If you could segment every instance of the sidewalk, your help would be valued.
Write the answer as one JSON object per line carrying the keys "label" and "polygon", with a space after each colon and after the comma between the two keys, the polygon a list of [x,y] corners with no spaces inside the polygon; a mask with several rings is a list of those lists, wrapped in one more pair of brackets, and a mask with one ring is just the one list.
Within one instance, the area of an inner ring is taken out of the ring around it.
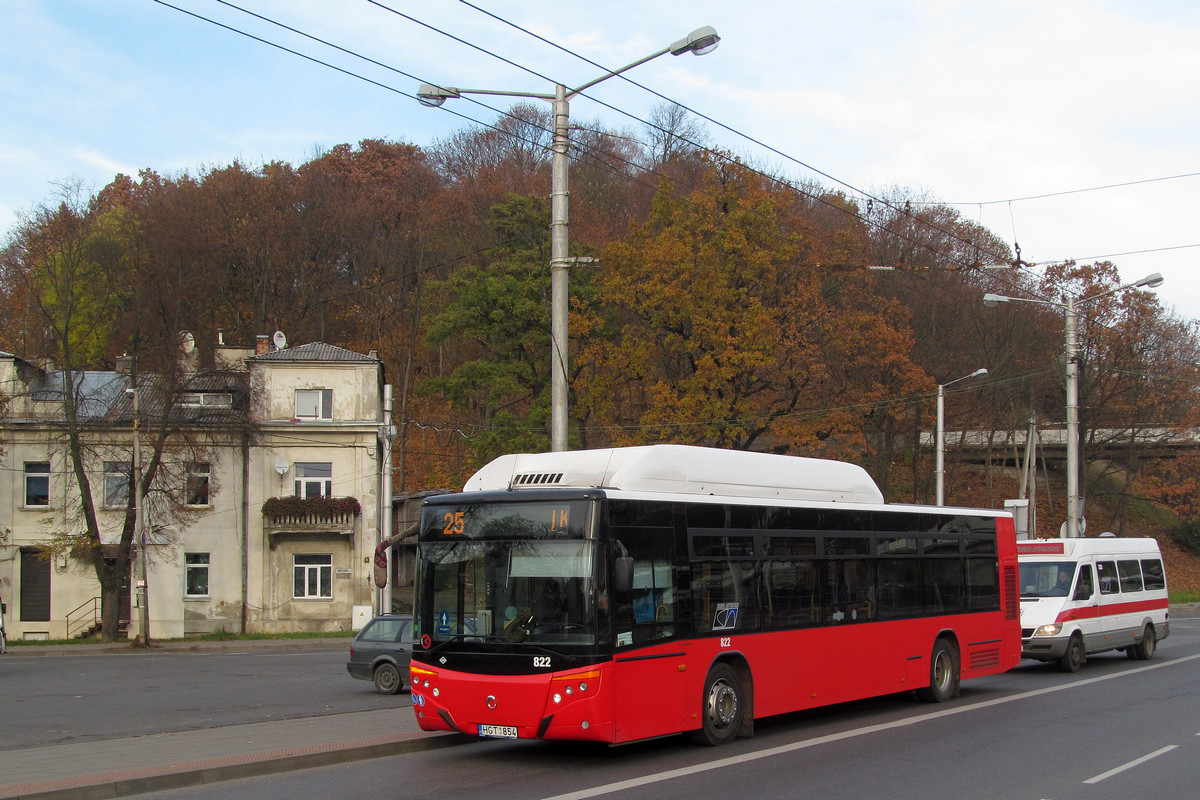
{"label": "sidewalk", "polygon": [[[70,800],[113,798],[399,754],[471,741],[461,735],[420,732],[411,708],[402,708],[337,714],[14,750],[0,752],[0,798],[59,798]],[[298,640],[239,641],[165,643],[152,649],[197,650],[296,647]],[[54,655],[125,651],[135,654],[148,651],[122,644],[108,645],[20,647],[20,655]],[[348,638],[303,640],[303,647],[348,647]]]}

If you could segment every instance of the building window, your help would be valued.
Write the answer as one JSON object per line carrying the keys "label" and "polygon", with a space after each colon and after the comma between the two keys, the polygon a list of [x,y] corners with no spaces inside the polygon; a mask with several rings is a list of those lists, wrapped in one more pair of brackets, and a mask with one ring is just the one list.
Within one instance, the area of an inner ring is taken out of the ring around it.
{"label": "building window", "polygon": [[232,406],[232,394],[227,392],[183,392],[178,395],[177,405],[188,407],[220,407],[227,408]]}
{"label": "building window", "polygon": [[332,464],[328,462],[296,462],[295,467],[295,497],[302,498],[328,497],[332,496]]}
{"label": "building window", "polygon": [[210,506],[210,464],[205,462],[195,462],[187,464],[187,471],[185,493],[185,504],[189,506]]}
{"label": "building window", "polygon": [[105,489],[104,506],[108,508],[120,508],[128,506],[131,468],[127,462],[115,462],[105,461],[104,466],[104,485]]}
{"label": "building window", "polygon": [[50,462],[24,462],[25,478],[25,495],[24,506],[29,507],[42,507],[49,506],[49,496]]}
{"label": "building window", "polygon": [[332,556],[327,554],[298,554],[294,557],[294,591],[293,595],[295,599],[332,599]]}
{"label": "building window", "polygon": [[327,420],[332,419],[332,389],[304,389],[295,391],[295,419],[312,421]]}
{"label": "building window", "polygon": [[209,596],[209,577],[210,553],[185,553],[185,597],[192,598]]}

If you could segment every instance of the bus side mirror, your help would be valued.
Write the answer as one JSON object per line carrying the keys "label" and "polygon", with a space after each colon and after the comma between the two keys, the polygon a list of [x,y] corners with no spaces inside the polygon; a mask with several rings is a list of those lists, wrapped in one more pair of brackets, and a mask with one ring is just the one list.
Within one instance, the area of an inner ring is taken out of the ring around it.
{"label": "bus side mirror", "polygon": [[615,593],[628,593],[632,591],[633,586],[634,564],[634,559],[630,556],[618,556],[614,562],[614,584],[613,589]]}

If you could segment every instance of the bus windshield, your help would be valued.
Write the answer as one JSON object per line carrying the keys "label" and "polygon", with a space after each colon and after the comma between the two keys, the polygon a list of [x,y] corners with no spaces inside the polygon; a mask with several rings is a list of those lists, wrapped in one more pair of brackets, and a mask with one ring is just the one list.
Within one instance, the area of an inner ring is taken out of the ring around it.
{"label": "bus windshield", "polygon": [[1060,562],[1022,562],[1019,566],[1021,597],[1026,598],[1049,597],[1064,597],[1069,594],[1075,573],[1075,563],[1070,561]]}
{"label": "bus windshield", "polygon": [[[444,520],[458,512],[438,509],[429,521],[432,531],[421,543],[423,608],[418,611],[426,621],[423,632],[434,642],[453,640],[527,643],[551,646],[565,644],[588,645],[596,643],[598,611],[605,605],[595,542],[574,536],[582,534],[585,511],[572,516],[580,523],[563,529],[550,522],[538,525],[537,520],[557,520],[558,506],[531,504],[504,504],[489,510],[474,506],[458,532],[443,534]],[[573,538],[548,538],[552,535]]]}

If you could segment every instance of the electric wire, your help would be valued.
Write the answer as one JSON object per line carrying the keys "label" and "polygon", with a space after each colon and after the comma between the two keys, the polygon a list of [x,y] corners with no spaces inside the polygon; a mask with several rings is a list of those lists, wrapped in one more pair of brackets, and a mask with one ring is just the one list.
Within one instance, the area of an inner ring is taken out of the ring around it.
{"label": "electric wire", "polygon": [[[386,85],[367,77],[337,66],[287,47],[274,43],[262,38],[168,3],[163,0],[154,0],[158,3],[207,22],[235,33],[239,33],[246,37],[335,70],[351,77],[355,77],[391,92],[413,99],[418,99],[413,95]],[[896,212],[900,213],[900,209],[853,186],[840,180],[773,148],[721,123],[680,104],[675,103],[682,108],[730,132],[743,137],[771,151],[821,175],[873,201],[877,201]],[[222,4],[246,13],[261,20],[266,21],[340,51],[365,60],[371,63],[414,80],[421,80],[415,76],[344,48],[265,17],[254,12],[248,11],[224,0],[217,0]],[[518,64],[465,41],[460,38],[422,22],[412,17],[373,0],[367,0],[375,5],[451,38],[535,75],[539,74]],[[885,228],[839,206],[833,205],[837,210],[852,214],[865,223],[872,224],[889,233],[907,239],[912,243],[922,247],[930,247],[930,245],[913,240],[900,233]],[[503,130],[498,127],[448,109],[442,109],[463,119],[481,126],[495,130],[510,136],[515,134],[511,131]],[[583,57],[544,39],[528,31],[524,31],[531,35],[602,69],[603,67]],[[651,127],[657,127],[648,122],[596,99],[590,98],[613,110],[631,117]],[[459,0],[465,4],[516,28],[523,31],[524,29],[483,10],[464,0]],[[623,76],[618,76],[668,102],[676,102]],[[977,247],[977,243],[962,238],[936,226],[931,226],[967,245]],[[499,114],[507,114],[507,112],[492,108],[486,104],[479,104]],[[808,194],[809,198],[831,205],[820,197]],[[626,161],[627,165],[637,167],[633,162]],[[397,276],[392,280],[398,280],[408,276]],[[539,75],[543,80],[553,80],[547,77]],[[790,188],[797,189],[793,184],[788,184]],[[615,174],[628,178],[621,173],[615,172]],[[576,144],[577,152],[582,152]],[[653,170],[644,170],[655,174]],[[1190,247],[1196,245],[1187,245],[1181,247]],[[1133,251],[1137,252],[1154,252],[1152,251]],[[771,176],[763,176],[775,180]],[[998,256],[997,260],[1004,260]],[[1016,198],[1020,199],[1032,199],[1030,198]],[[1176,248],[1162,248],[1166,249],[1178,249]],[[951,254],[950,258],[955,259]],[[944,203],[942,205],[952,205]],[[545,132],[549,131],[543,128]]]}
{"label": "electric wire", "polygon": [[[413,95],[354,72],[262,38],[171,4],[163,0],[154,0],[155,2],[235,33],[239,33],[251,39],[301,57],[318,64],[328,67],[351,77],[355,77],[377,86],[412,99],[420,99]],[[865,224],[878,229],[889,235],[908,242],[920,248],[937,252],[933,245],[915,239],[882,223],[867,218],[840,205],[832,203],[821,196],[804,190],[792,182],[785,182],[747,166],[747,168],[765,178],[842,213],[849,214]],[[243,8],[225,0],[218,0],[221,4],[314,41],[417,81],[418,77],[325,40]],[[543,80],[553,81],[553,79],[536,72],[444,31],[374,0],[367,0],[372,4],[433,31],[457,41],[532,74]],[[521,137],[517,134],[450,109],[441,110],[467,121],[525,141],[530,144],[541,146],[538,143]],[[923,220],[917,220],[918,223],[938,230],[946,235],[978,250],[978,243],[965,239]],[[594,98],[588,98],[608,108],[652,127],[656,126],[629,113]],[[481,101],[468,97],[468,100],[497,114],[516,119],[510,112],[495,108]],[[970,266],[951,253],[942,253],[941,255],[964,266]],[[647,169],[630,161],[625,160],[628,166],[662,176],[652,170]],[[626,78],[629,82],[644,89],[669,102],[675,102]],[[613,173],[627,180],[637,181],[630,176],[619,173]],[[898,211],[896,207],[881,200],[879,202],[889,208]],[[1001,261],[1005,260],[1004,256],[989,254]],[[595,64],[582,56],[571,53],[591,64]],[[709,121],[735,132],[714,120]],[[540,127],[543,132],[552,133],[548,128]],[[723,157],[714,151],[708,151],[719,157]],[[579,148],[578,143],[573,143],[574,147]],[[695,143],[688,141],[695,146],[701,147]],[[1015,266],[1022,266],[1019,262]],[[804,166],[803,162],[796,161]]]}

